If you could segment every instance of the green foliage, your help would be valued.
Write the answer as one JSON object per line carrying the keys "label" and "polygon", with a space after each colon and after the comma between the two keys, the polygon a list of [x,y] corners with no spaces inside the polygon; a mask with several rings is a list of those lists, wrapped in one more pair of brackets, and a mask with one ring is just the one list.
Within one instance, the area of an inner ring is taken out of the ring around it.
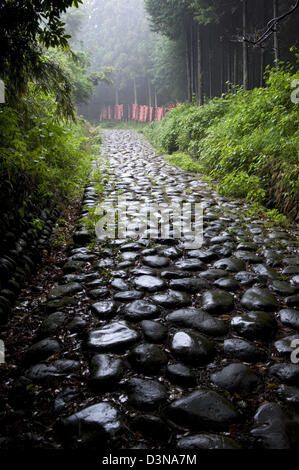
{"label": "green foliage", "polygon": [[[93,94],[94,88],[99,82],[112,83],[109,77],[113,71],[112,67],[104,67],[101,71],[89,74],[90,60],[86,52],[80,50],[75,53],[56,49],[49,49],[43,58],[44,62],[50,62],[50,64],[56,65],[57,69],[60,69],[65,76],[66,80],[69,84],[72,104],[79,105],[89,102]],[[49,82],[48,91],[55,91],[57,96],[57,84]]]}
{"label": "green foliage", "polygon": [[233,172],[225,175],[218,189],[220,194],[226,196],[232,196],[238,198],[246,198],[250,200],[258,202],[262,202],[265,196],[265,191],[261,187],[261,182],[259,177],[254,175],[249,175],[245,172]]}
{"label": "green foliage", "polygon": [[48,58],[53,62],[59,64],[64,72],[67,76],[72,88],[72,94],[74,103],[77,105],[87,102],[91,98],[93,91],[93,83],[91,79],[87,74],[87,70],[89,65],[89,60],[86,54],[82,51],[78,51],[76,55],[65,52],[61,50],[53,49],[48,50]]}
{"label": "green foliage", "polygon": [[182,64],[185,62],[186,46],[184,39],[176,40],[171,40],[164,36],[155,35],[154,37],[153,48],[151,56],[153,64],[152,72],[153,76],[153,83],[156,89],[160,102],[164,104],[179,101],[184,101],[186,98],[186,72]]}
{"label": "green foliage", "polygon": [[291,102],[292,81],[299,78],[299,72],[294,73],[291,67],[281,66],[280,68],[267,71],[267,87],[246,91],[237,87],[231,93],[221,98],[215,98],[202,107],[184,104],[168,113],[161,123],[152,123],[145,132],[157,147],[168,153],[178,151],[189,152],[201,165],[205,173],[221,181],[220,190],[222,194],[243,197],[259,202],[264,200],[267,205],[271,205],[295,218],[298,216],[299,181],[299,161],[298,154],[299,142],[298,119],[298,105]]}
{"label": "green foliage", "polygon": [[23,95],[26,91],[27,83],[32,79],[32,75],[37,73],[41,66],[40,55],[40,46],[44,48],[53,47],[60,47],[64,49],[69,49],[68,40],[70,36],[66,33],[64,28],[65,24],[60,17],[71,6],[78,8],[83,0],[56,0],[52,1],[40,0],[24,0],[21,2],[17,0],[0,0],[0,42],[1,46],[0,67],[0,76],[6,83],[8,94],[11,98],[15,95]]}
{"label": "green foliage", "polygon": [[203,168],[199,162],[194,160],[189,156],[191,155],[180,153],[175,153],[175,154],[167,156],[166,159],[171,165],[177,166],[188,172],[201,173],[203,170]]}
{"label": "green foliage", "polygon": [[290,221],[288,217],[282,214],[276,209],[266,209],[259,204],[258,202],[253,203],[251,208],[241,214],[243,217],[252,216],[256,217],[267,218],[267,221],[265,221],[265,227],[271,227],[275,225],[287,227],[290,225]]}
{"label": "green foliage", "polygon": [[[32,85],[29,94],[25,99],[30,103],[31,115],[24,118],[15,110],[7,106],[1,106],[0,111],[0,157],[1,191],[1,204],[3,211],[8,204],[21,210],[20,215],[24,215],[27,206],[54,201],[65,201],[80,191],[90,171],[90,162],[91,158],[86,151],[88,137],[85,122],[79,119],[76,123],[57,120],[57,105],[53,96],[42,93],[36,85]],[[37,220],[34,228],[38,228]]]}
{"label": "green foliage", "polygon": [[37,232],[42,230],[43,228],[44,222],[40,219],[38,218],[31,220],[31,224],[33,228],[33,230]]}

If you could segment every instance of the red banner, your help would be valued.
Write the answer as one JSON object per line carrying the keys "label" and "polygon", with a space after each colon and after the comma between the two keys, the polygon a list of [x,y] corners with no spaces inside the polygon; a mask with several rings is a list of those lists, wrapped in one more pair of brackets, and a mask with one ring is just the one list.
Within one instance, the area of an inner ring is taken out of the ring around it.
{"label": "red banner", "polygon": [[149,122],[152,122],[153,118],[153,107],[150,107],[149,110]]}
{"label": "red banner", "polygon": [[132,107],[132,120],[138,120],[139,106],[137,104],[133,104]]}
{"label": "red banner", "polygon": [[[172,103],[166,107],[159,107],[155,108],[144,105],[140,106],[136,104],[131,105],[133,106],[128,105],[128,119],[135,120],[141,122],[151,122],[154,120],[162,120],[166,113],[168,111],[174,108],[180,104],[176,104]],[[124,119],[124,105],[122,104],[120,105],[115,105],[113,110],[114,112],[113,114],[114,120],[120,121]],[[112,120],[112,108],[110,105],[107,107],[103,105],[100,112],[100,120]]]}
{"label": "red banner", "polygon": [[166,111],[164,107],[157,107],[155,111],[155,120],[159,120],[158,121],[162,120],[164,116]]}
{"label": "red banner", "polygon": [[107,116],[106,118],[106,107],[104,106],[102,106],[100,116],[100,121],[106,120]]}
{"label": "red banner", "polygon": [[123,105],[115,105],[114,110],[114,120],[118,120],[118,121],[122,120],[123,116]]}
{"label": "red banner", "polygon": [[149,107],[145,105],[144,106],[140,106],[139,111],[139,119],[138,117],[139,122],[146,122],[147,118],[148,111]]}

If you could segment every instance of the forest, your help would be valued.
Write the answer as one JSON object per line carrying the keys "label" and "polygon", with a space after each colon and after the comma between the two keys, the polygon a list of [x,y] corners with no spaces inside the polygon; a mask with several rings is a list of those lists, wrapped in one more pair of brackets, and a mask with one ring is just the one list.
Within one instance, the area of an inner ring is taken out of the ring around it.
{"label": "forest", "polygon": [[299,41],[298,34],[299,0],[0,0],[0,213],[0,459],[2,450],[81,450],[98,461],[120,464],[120,451],[147,451],[195,453],[207,449],[299,449],[299,309],[299,155]]}

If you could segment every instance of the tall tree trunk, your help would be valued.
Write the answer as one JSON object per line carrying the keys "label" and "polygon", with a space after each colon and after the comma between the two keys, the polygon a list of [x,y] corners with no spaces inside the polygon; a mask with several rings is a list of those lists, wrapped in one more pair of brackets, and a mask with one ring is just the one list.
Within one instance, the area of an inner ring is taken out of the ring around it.
{"label": "tall tree trunk", "polygon": [[211,99],[212,97],[212,53],[210,48],[209,50],[209,95]]}
{"label": "tall tree trunk", "polygon": [[237,48],[238,47],[234,46],[234,50],[233,67],[233,81],[234,85],[237,85],[238,81],[238,65],[237,58],[238,60],[237,53]]}
{"label": "tall tree trunk", "polygon": [[138,104],[137,95],[137,91],[136,80],[134,76],[133,80],[134,96],[134,104]]}
{"label": "tall tree trunk", "polygon": [[[279,59],[279,48],[278,39],[277,26],[275,27],[274,36],[274,64],[277,68],[278,67]],[[277,0],[273,0],[273,14],[274,18],[277,18],[279,13],[278,10],[278,4]]]}
{"label": "tall tree trunk", "polygon": [[230,89],[231,85],[230,86],[231,80],[231,59],[230,55],[231,51],[230,45],[228,43],[227,50],[227,82],[230,82],[228,83],[227,84],[227,90],[229,93]]}
{"label": "tall tree trunk", "polygon": [[195,92],[194,83],[194,36],[193,23],[191,23],[190,30],[190,77],[191,97],[191,101],[193,98],[193,96]]}
{"label": "tall tree trunk", "polygon": [[119,105],[119,91],[117,87],[115,90],[115,104],[116,106]]}
{"label": "tall tree trunk", "polygon": [[220,48],[221,52],[220,59],[220,80],[221,96],[224,91],[224,78],[225,74],[224,65],[224,47],[223,38],[221,38],[221,44]]}
{"label": "tall tree trunk", "polygon": [[187,85],[187,98],[190,103],[192,99],[191,84],[191,80],[190,61],[190,47],[188,30],[188,26],[186,26],[186,49],[185,53],[186,65]]}
{"label": "tall tree trunk", "polygon": [[193,43],[194,51],[194,92],[197,98],[198,98],[198,79],[199,81],[198,74],[198,30],[197,25],[195,22],[193,27],[194,33],[194,45]]}
{"label": "tall tree trunk", "polygon": [[152,102],[151,87],[151,81],[148,77],[148,103],[150,108],[152,106]]}
{"label": "tall tree trunk", "polygon": [[260,53],[260,85],[258,86],[263,87],[264,85],[264,77],[265,59],[265,53],[263,48],[261,48]]}
{"label": "tall tree trunk", "polygon": [[245,40],[247,32],[247,0],[243,0],[243,35],[244,39],[243,44],[243,86],[245,90],[248,90],[249,86],[248,65],[248,49],[247,44]]}
{"label": "tall tree trunk", "polygon": [[197,59],[198,69],[198,103],[201,107],[204,103],[203,82],[203,59],[202,40],[202,36],[200,28],[200,26],[198,23],[197,30],[197,47],[198,55]]}
{"label": "tall tree trunk", "polygon": [[156,109],[158,107],[158,103],[157,90],[155,86],[154,93],[154,105]]}

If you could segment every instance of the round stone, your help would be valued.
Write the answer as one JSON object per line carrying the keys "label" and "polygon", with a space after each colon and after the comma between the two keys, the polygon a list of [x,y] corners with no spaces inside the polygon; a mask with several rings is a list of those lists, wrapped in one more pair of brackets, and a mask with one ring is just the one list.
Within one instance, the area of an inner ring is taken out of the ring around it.
{"label": "round stone", "polygon": [[55,340],[51,338],[46,338],[36,343],[28,349],[26,355],[26,359],[30,362],[37,362],[48,358],[54,354],[60,352],[61,348],[60,344]]}
{"label": "round stone", "polygon": [[197,249],[199,250],[192,250],[188,251],[187,256],[191,257],[192,258],[198,258],[202,261],[205,262],[209,262],[215,259],[217,259],[217,254],[210,250],[203,250]]}
{"label": "round stone", "polygon": [[217,258],[219,258],[228,257],[232,255],[232,251],[233,251],[231,246],[219,245],[212,245],[211,247],[210,245],[210,250],[214,252],[214,253],[218,255]]}
{"label": "round stone", "polygon": [[264,260],[261,257],[249,251],[245,251],[239,250],[234,253],[234,255],[235,257],[248,263],[253,264],[260,263]]}
{"label": "round stone", "polygon": [[299,295],[294,295],[292,296],[286,297],[284,301],[287,306],[291,307],[295,307],[299,306]]}
{"label": "round stone", "polygon": [[222,388],[231,392],[236,392],[242,394],[248,394],[255,391],[261,387],[262,383],[262,379],[247,366],[243,364],[236,363],[234,364],[230,364],[222,369],[222,370],[211,375],[211,380],[218,386]]}
{"label": "round stone", "polygon": [[189,364],[204,364],[208,362],[213,358],[214,350],[212,342],[206,338],[194,332],[178,331],[180,332],[175,333],[172,339],[171,344],[171,350],[174,356],[180,360]]}
{"label": "round stone", "polygon": [[235,291],[239,289],[239,284],[236,280],[229,278],[221,278],[214,281],[213,285],[218,288],[223,289],[227,291]]}
{"label": "round stone", "polygon": [[205,264],[197,258],[190,258],[190,259],[179,261],[175,263],[175,266],[179,269],[187,271],[202,271],[206,269],[207,269],[207,265]]}
{"label": "round stone", "polygon": [[290,386],[282,385],[277,391],[281,399],[288,404],[295,406],[295,407],[299,407],[299,388]]}
{"label": "round stone", "polygon": [[93,289],[89,291],[88,292],[88,296],[93,299],[99,299],[107,297],[110,293],[109,289],[105,287],[100,287],[102,288]]}
{"label": "round stone", "polygon": [[121,379],[124,367],[121,359],[116,359],[114,356],[106,354],[97,354],[92,358],[89,382],[92,387],[102,389],[102,387],[112,386],[116,383]]}
{"label": "round stone", "polygon": [[289,266],[285,267],[282,271],[282,274],[285,275],[285,274],[288,275],[288,274],[299,275],[299,266]]}
{"label": "round stone", "polygon": [[269,313],[261,311],[256,311],[254,312],[249,312],[233,317],[231,321],[231,324],[236,331],[241,335],[249,339],[266,339],[274,334],[277,328],[277,325],[275,320]]}
{"label": "round stone", "polygon": [[275,376],[281,381],[288,384],[293,385],[299,385],[299,364],[280,363],[274,365],[270,367],[269,372],[270,374]]}
{"label": "round stone", "polygon": [[114,267],[114,263],[113,259],[107,258],[105,258],[103,259],[97,263],[96,267],[99,268],[112,268]]}
{"label": "round stone", "polygon": [[278,312],[281,321],[284,325],[288,326],[297,330],[299,330],[299,311],[292,309],[283,309]]}
{"label": "round stone", "polygon": [[63,326],[67,318],[66,314],[62,312],[55,312],[51,314],[43,321],[38,331],[39,335],[43,336],[55,333],[58,330]]}
{"label": "round stone", "polygon": [[195,386],[196,382],[196,377],[195,373],[190,370],[190,368],[185,365],[181,363],[176,363],[174,364],[170,364],[167,366],[166,373],[167,378],[173,383],[180,385],[189,386],[187,387]]}
{"label": "round stone", "polygon": [[32,383],[52,385],[61,381],[62,377],[68,375],[72,372],[76,371],[80,368],[80,364],[78,361],[66,360],[60,360],[45,364],[37,364],[29,368],[25,373],[25,377],[29,379]]}
{"label": "round stone", "polygon": [[87,322],[79,315],[75,315],[73,319],[67,324],[67,328],[71,331],[75,332],[79,332],[87,327]]}
{"label": "round stone", "polygon": [[133,261],[137,259],[139,255],[139,253],[129,251],[125,251],[125,252],[121,254],[121,259],[124,261]]}
{"label": "round stone", "polygon": [[137,300],[125,306],[124,311],[124,317],[131,321],[139,321],[145,319],[157,317],[159,315],[160,311],[157,305],[151,303],[151,302],[143,300]]}
{"label": "round stone", "polygon": [[82,287],[79,283],[75,282],[70,283],[62,285],[54,288],[49,292],[48,297],[49,300],[55,300],[55,299],[76,294],[78,292],[82,291]]}
{"label": "round stone", "polygon": [[209,283],[206,280],[202,279],[195,278],[189,277],[191,278],[174,279],[169,281],[169,287],[172,289],[182,291],[187,291],[191,293],[195,293],[200,291],[209,287]]}
{"label": "round stone", "polygon": [[262,264],[257,264],[259,265],[254,266],[254,271],[261,276],[271,280],[276,280],[278,277],[278,273],[273,269],[269,267]]}
{"label": "round stone", "polygon": [[209,269],[211,270],[204,271],[199,273],[199,276],[202,278],[209,280],[214,280],[218,279],[222,277],[226,277],[228,275],[227,271],[219,269]]}
{"label": "round stone", "polygon": [[127,384],[128,394],[128,402],[134,407],[147,410],[148,409],[155,409],[166,400],[167,395],[167,391],[165,387],[157,381],[134,378],[128,380]]}
{"label": "round stone", "polygon": [[45,307],[47,312],[54,312],[59,310],[63,308],[64,307],[68,307],[73,306],[77,304],[77,300],[75,298],[71,297],[64,297],[57,299],[47,302],[46,306]]}
{"label": "round stone", "polygon": [[141,299],[143,297],[143,293],[141,291],[133,290],[127,290],[129,291],[125,291],[119,292],[114,295],[114,299],[120,301],[129,301]]}
{"label": "round stone", "polygon": [[163,289],[165,286],[165,282],[157,277],[145,275],[141,275],[135,279],[134,283],[137,288],[147,290],[145,291],[154,292]]}
{"label": "round stone", "polygon": [[275,311],[278,307],[278,303],[275,297],[268,290],[255,287],[246,291],[241,300],[242,306],[249,310]]}
{"label": "round stone", "polygon": [[192,308],[186,309],[180,309],[173,312],[166,316],[166,320],[170,323],[175,325],[199,330],[209,335],[216,336],[221,336],[226,334],[228,329],[227,325],[223,320],[213,317],[206,312]]}
{"label": "round stone", "polygon": [[154,268],[161,268],[165,267],[169,265],[169,259],[163,256],[154,255],[152,256],[147,256],[143,257],[143,263],[147,265]]}
{"label": "round stone", "polygon": [[129,290],[129,286],[127,282],[120,278],[115,278],[111,283],[111,287],[120,291],[125,291]]}
{"label": "round stone", "polygon": [[147,275],[150,276],[155,276],[157,272],[158,271],[154,269],[146,266],[142,266],[144,267],[132,269],[130,272],[132,275],[137,276]]}
{"label": "round stone", "polygon": [[150,414],[142,414],[134,417],[132,424],[135,430],[142,434],[143,436],[147,437],[152,440],[157,441],[168,441],[171,431],[167,426],[165,422],[160,418],[154,415]]}
{"label": "round stone", "polygon": [[142,327],[145,338],[150,342],[155,343],[160,343],[164,341],[167,336],[168,332],[167,328],[163,325],[162,324],[155,321],[147,320],[143,320],[141,323],[141,327]]}
{"label": "round stone", "polygon": [[255,416],[254,417],[255,427],[251,431],[252,436],[256,439],[258,443],[262,448],[271,449],[288,449],[292,447],[293,442],[297,440],[296,448],[298,444],[298,432],[299,428],[298,423],[292,422],[289,416],[285,414],[281,407],[275,403],[268,403],[259,407]]}
{"label": "round stone", "polygon": [[296,289],[289,284],[288,282],[275,280],[269,285],[269,289],[270,289],[280,295],[291,295],[296,293]]}
{"label": "round stone", "polygon": [[202,296],[202,306],[203,310],[207,311],[210,313],[218,314],[222,314],[230,312],[234,307],[234,299],[232,295],[219,289],[205,291]]}
{"label": "round stone", "polygon": [[241,271],[234,276],[236,281],[238,281],[242,286],[261,285],[265,285],[265,281],[259,276],[256,274],[252,272],[245,271]]}
{"label": "round stone", "polygon": [[91,306],[91,311],[97,316],[101,319],[103,318],[107,318],[111,317],[115,315],[117,311],[117,303],[114,301],[110,301],[106,300],[108,301],[102,301],[95,303]]}
{"label": "round stone", "polygon": [[164,293],[153,295],[152,300],[157,304],[167,308],[185,306],[189,305],[191,303],[191,299],[190,296],[186,293],[169,289],[169,290]]}
{"label": "round stone", "polygon": [[262,350],[258,348],[253,344],[241,339],[233,338],[224,340],[224,353],[232,357],[251,363],[255,363],[263,361],[266,359],[266,353]]}
{"label": "round stone", "polygon": [[161,255],[171,259],[177,259],[181,254],[181,253],[177,248],[173,247],[169,247],[169,248],[162,249],[159,253]]}
{"label": "round stone", "polygon": [[188,276],[191,276],[191,273],[184,272],[176,270],[169,270],[171,269],[167,270],[161,271],[161,278],[168,280],[178,279],[185,278]]}
{"label": "round stone", "polygon": [[77,261],[69,259],[63,266],[63,270],[66,274],[68,273],[72,273],[78,271],[80,271],[83,267],[85,263],[83,262],[85,261]]}
{"label": "round stone", "polygon": [[275,348],[279,354],[286,355],[290,356],[293,351],[294,351],[295,347],[299,347],[299,334],[295,335],[293,335],[284,337],[275,342],[274,345]]}
{"label": "round stone", "polygon": [[154,374],[158,373],[161,368],[166,365],[167,361],[167,357],[165,353],[157,346],[153,344],[148,344],[144,343],[137,346],[129,353],[128,358],[133,367],[138,370],[144,371],[148,374]]}
{"label": "round stone", "polygon": [[225,449],[229,450],[238,449],[242,449],[241,445],[234,440],[230,438],[225,436],[208,433],[199,434],[185,437],[178,440],[177,445],[177,449],[195,450],[208,449],[206,450],[215,449]]}
{"label": "round stone", "polygon": [[234,423],[238,423],[240,420],[240,416],[238,412],[231,402],[216,392],[208,390],[199,389],[186,396],[175,401],[169,406],[167,411],[170,419],[182,426],[186,426],[193,429],[197,429],[201,431],[205,429],[214,430],[219,430],[224,429]]}
{"label": "round stone", "polygon": [[223,269],[232,272],[237,272],[242,271],[246,269],[246,263],[241,260],[242,259],[235,258],[231,257],[233,258],[224,258],[216,261],[213,265],[214,268],[219,269]]}
{"label": "round stone", "polygon": [[[100,442],[109,442],[118,436],[122,428],[119,414],[116,408],[107,402],[102,402],[88,407],[68,417],[61,420],[60,424],[61,430],[61,434],[66,441],[71,441],[73,446],[76,447],[97,448]],[[80,426],[80,440],[78,443],[78,426]]]}
{"label": "round stone", "polygon": [[97,330],[91,331],[88,336],[87,343],[87,347],[92,350],[101,351],[109,351],[113,352],[121,349],[125,349],[134,343],[140,338],[137,332],[131,328],[129,328],[128,324],[124,321],[120,321],[118,322],[112,322]]}
{"label": "round stone", "polygon": [[226,242],[231,242],[232,240],[231,236],[228,234],[222,234],[224,235],[220,235],[212,237],[210,241],[211,244],[221,244],[221,245],[225,243]]}

